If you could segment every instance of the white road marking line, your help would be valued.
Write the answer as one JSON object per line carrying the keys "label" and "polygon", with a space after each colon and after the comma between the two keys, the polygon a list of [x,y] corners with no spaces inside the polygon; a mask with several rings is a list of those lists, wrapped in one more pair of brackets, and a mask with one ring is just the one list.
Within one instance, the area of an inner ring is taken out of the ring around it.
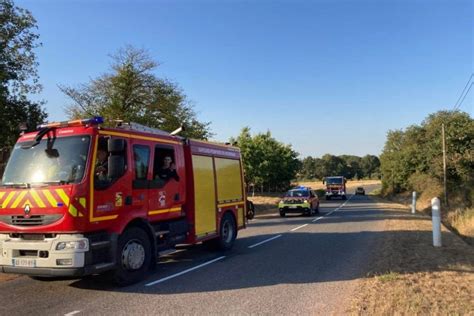
{"label": "white road marking line", "polygon": [[251,249],[266,243],[281,237],[282,236],[281,234],[276,236],[275,236],[262,241],[253,245],[247,247],[250,249]]}
{"label": "white road marking line", "polygon": [[315,222],[321,219],[330,215],[335,212],[340,210],[342,208],[351,200],[354,195],[351,195],[343,204],[339,206],[335,209],[331,211],[323,216],[317,218],[312,221],[313,222]]}
{"label": "white road marking line", "polygon": [[292,229],[289,231],[295,231],[308,225],[310,224],[305,224],[303,225],[302,225],[298,227]]}
{"label": "white road marking line", "polygon": [[77,310],[78,311],[69,312],[71,313],[64,314],[64,316],[72,316],[77,314],[81,312]]}
{"label": "white road marking line", "polygon": [[226,256],[222,256],[220,257],[219,257],[199,265],[189,269],[183,271],[164,278],[151,282],[145,285],[147,287],[155,285],[166,281],[185,274],[203,267],[226,258]]}
{"label": "white road marking line", "polygon": [[312,221],[313,222],[315,222],[325,217],[323,216],[321,216],[317,218]]}

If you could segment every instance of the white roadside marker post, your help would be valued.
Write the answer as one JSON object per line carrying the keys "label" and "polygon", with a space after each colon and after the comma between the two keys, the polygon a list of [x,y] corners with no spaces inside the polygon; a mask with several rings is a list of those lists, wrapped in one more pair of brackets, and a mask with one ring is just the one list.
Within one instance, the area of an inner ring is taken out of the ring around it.
{"label": "white roadside marker post", "polygon": [[417,194],[416,191],[413,191],[412,196],[412,212],[410,213],[415,214],[416,210],[416,198]]}
{"label": "white roadside marker post", "polygon": [[440,247],[442,246],[441,235],[441,212],[440,199],[436,197],[431,200],[432,216],[433,238],[433,246],[436,247]]}

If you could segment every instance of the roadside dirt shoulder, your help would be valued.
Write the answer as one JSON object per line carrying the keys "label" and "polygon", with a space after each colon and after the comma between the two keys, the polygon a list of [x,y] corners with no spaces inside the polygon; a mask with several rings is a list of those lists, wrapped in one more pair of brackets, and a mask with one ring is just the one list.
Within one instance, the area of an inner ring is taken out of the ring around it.
{"label": "roadside dirt shoulder", "polygon": [[[442,234],[443,247],[435,249],[432,245],[432,229],[431,218],[426,216],[417,216],[412,219],[406,217],[386,219],[384,223],[386,236],[378,256],[372,262],[368,276],[361,281],[351,308],[350,313],[361,315],[437,314],[474,315],[474,248],[463,241],[460,237],[443,227]],[[378,200],[388,208],[408,212],[406,206],[398,204],[385,202]]]}

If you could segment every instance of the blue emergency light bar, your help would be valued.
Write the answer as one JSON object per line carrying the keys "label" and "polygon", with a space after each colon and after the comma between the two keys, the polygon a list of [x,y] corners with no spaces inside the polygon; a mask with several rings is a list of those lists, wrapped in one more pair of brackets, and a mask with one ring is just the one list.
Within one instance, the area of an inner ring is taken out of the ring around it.
{"label": "blue emergency light bar", "polygon": [[92,118],[86,119],[81,119],[68,121],[56,122],[42,124],[38,126],[38,129],[48,128],[61,127],[86,126],[84,125],[96,125],[104,123],[104,121],[103,117],[97,116]]}

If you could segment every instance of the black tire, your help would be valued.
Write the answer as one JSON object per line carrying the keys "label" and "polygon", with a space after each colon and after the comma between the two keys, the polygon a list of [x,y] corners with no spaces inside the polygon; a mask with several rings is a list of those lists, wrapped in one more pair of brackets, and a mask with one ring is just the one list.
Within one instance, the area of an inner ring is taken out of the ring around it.
{"label": "black tire", "polygon": [[111,271],[110,275],[113,282],[120,286],[126,286],[140,281],[144,279],[149,269],[150,269],[152,256],[150,239],[143,229],[136,227],[129,228],[119,237],[116,257],[117,263],[115,270]]}
{"label": "black tire", "polygon": [[346,200],[347,199],[345,194],[344,196],[343,194],[342,199],[342,200]]}
{"label": "black tire", "polygon": [[281,217],[285,217],[286,215],[287,214],[283,211],[280,211],[280,215]]}
{"label": "black tire", "polygon": [[326,196],[326,200],[331,200],[331,197],[330,196]]}
{"label": "black tire", "polygon": [[233,246],[234,243],[237,236],[237,227],[234,218],[230,212],[226,212],[221,220],[219,231],[219,235],[216,239],[210,240],[207,244],[213,249],[224,251],[230,250]]}

